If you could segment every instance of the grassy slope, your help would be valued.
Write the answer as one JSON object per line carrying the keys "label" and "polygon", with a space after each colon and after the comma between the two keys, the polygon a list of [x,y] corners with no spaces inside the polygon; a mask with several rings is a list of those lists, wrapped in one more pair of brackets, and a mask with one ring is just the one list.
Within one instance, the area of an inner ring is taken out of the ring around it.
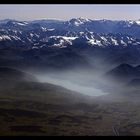
{"label": "grassy slope", "polygon": [[0,95],[0,131],[0,135],[119,135],[133,135],[140,134],[139,131],[140,130],[139,123],[140,114],[139,109],[140,105],[132,103],[126,102],[102,103],[93,99],[83,96],[78,93],[73,92],[60,87],[49,84],[42,84],[35,82],[22,82],[17,84],[13,87],[5,90],[1,90]]}
{"label": "grassy slope", "polygon": [[[11,71],[8,75],[6,74],[0,82],[0,100],[0,135],[63,135],[140,135],[140,110],[139,112],[140,105],[138,101],[136,105],[135,102],[130,102],[130,99],[133,100],[133,95],[139,99],[139,90],[136,94],[129,93],[131,98],[127,99],[125,95],[119,98],[114,102],[105,101],[105,99],[113,99],[113,95],[111,96],[103,96],[95,99],[87,96],[82,95],[73,91],[68,90],[59,86],[54,85],[46,83],[33,82],[24,80],[20,80],[20,75],[18,80],[15,80],[18,78],[10,77]],[[17,77],[17,72],[15,74]]]}

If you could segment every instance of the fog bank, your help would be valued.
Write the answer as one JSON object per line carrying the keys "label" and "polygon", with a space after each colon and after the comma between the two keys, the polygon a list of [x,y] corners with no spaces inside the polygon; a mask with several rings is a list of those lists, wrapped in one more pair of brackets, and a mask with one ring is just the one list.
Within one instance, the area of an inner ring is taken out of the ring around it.
{"label": "fog bank", "polygon": [[[52,83],[50,84],[52,84],[61,86],[72,91],[75,91],[81,93],[85,95],[92,96],[99,96],[109,94],[108,92],[103,89],[99,88],[105,84],[104,80],[100,78],[96,73],[96,76],[93,72],[92,75],[90,72],[86,71],[64,71],[62,72],[49,72],[37,74],[36,76],[40,82]],[[102,85],[100,85],[101,83],[102,80]]]}

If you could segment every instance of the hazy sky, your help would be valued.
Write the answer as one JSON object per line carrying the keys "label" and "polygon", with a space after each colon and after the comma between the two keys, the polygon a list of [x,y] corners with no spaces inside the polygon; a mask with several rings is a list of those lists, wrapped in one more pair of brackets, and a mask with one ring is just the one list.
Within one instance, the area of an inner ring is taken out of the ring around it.
{"label": "hazy sky", "polygon": [[81,17],[95,19],[111,19],[115,20],[126,19],[131,19],[133,20],[140,19],[140,4],[134,5],[116,5],[118,4],[112,5],[105,5],[97,4],[99,5],[91,4],[62,4],[51,4],[38,4],[32,5],[34,4],[23,5],[15,4],[17,5],[11,4],[13,5],[7,5],[9,4],[3,5],[1,3],[0,8],[0,19],[7,19],[7,18],[20,20],[24,20],[43,19],[51,18],[67,20],[71,18],[77,17]]}

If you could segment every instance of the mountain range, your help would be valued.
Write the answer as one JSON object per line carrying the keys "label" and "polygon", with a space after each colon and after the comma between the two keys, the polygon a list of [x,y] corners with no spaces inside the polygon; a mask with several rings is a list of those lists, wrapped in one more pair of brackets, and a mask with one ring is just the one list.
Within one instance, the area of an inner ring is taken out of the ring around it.
{"label": "mountain range", "polygon": [[97,47],[104,47],[119,46],[123,47],[130,46],[138,46],[140,43],[140,21],[122,21],[100,20],[93,20],[81,18],[74,18],[68,21],[52,20],[45,20],[25,21],[21,21],[6,19],[8,20],[1,20],[0,23],[0,46],[7,46],[10,44],[14,46],[27,46],[25,47],[36,49],[34,48],[51,47],[56,47],[63,48],[69,46],[75,45],[79,45]]}
{"label": "mountain range", "polygon": [[[68,68],[80,66],[84,67],[93,68],[98,68],[103,69],[104,64],[108,65],[112,68],[123,63],[127,63],[133,65],[139,65],[140,59],[139,57],[140,53],[140,20],[134,21],[130,20],[126,21],[100,20],[95,20],[80,18],[74,18],[67,21],[46,19],[47,20],[21,21],[6,19],[0,21],[0,66],[19,66],[28,67],[33,66],[37,67],[58,68]],[[97,64],[98,61],[101,65]]]}
{"label": "mountain range", "polygon": [[27,136],[32,135],[55,135],[61,136],[76,135],[117,135],[139,135],[140,117],[139,110],[140,88],[140,20],[132,21],[95,20],[82,18],[74,18],[67,21],[47,19],[28,21],[21,21],[9,19],[0,20],[0,110],[1,114],[0,119],[0,135],[23,135]]}

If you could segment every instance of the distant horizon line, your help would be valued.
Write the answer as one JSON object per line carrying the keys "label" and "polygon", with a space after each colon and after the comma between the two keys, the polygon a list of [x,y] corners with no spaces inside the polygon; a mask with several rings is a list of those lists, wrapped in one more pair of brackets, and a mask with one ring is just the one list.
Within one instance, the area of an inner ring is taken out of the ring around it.
{"label": "distant horizon line", "polygon": [[30,19],[24,20],[18,19],[8,18],[0,19],[0,21],[8,20],[19,21],[23,21],[21,22],[27,21],[31,21],[44,20],[52,20],[65,21],[70,21],[72,19],[81,19],[79,18],[83,19],[94,20],[106,20],[110,21],[108,20],[113,21],[136,21],[140,20],[140,18],[138,19],[112,19],[102,18],[98,19],[96,18],[92,18],[78,17],[74,17],[72,18],[67,19],[53,18],[44,18]]}

